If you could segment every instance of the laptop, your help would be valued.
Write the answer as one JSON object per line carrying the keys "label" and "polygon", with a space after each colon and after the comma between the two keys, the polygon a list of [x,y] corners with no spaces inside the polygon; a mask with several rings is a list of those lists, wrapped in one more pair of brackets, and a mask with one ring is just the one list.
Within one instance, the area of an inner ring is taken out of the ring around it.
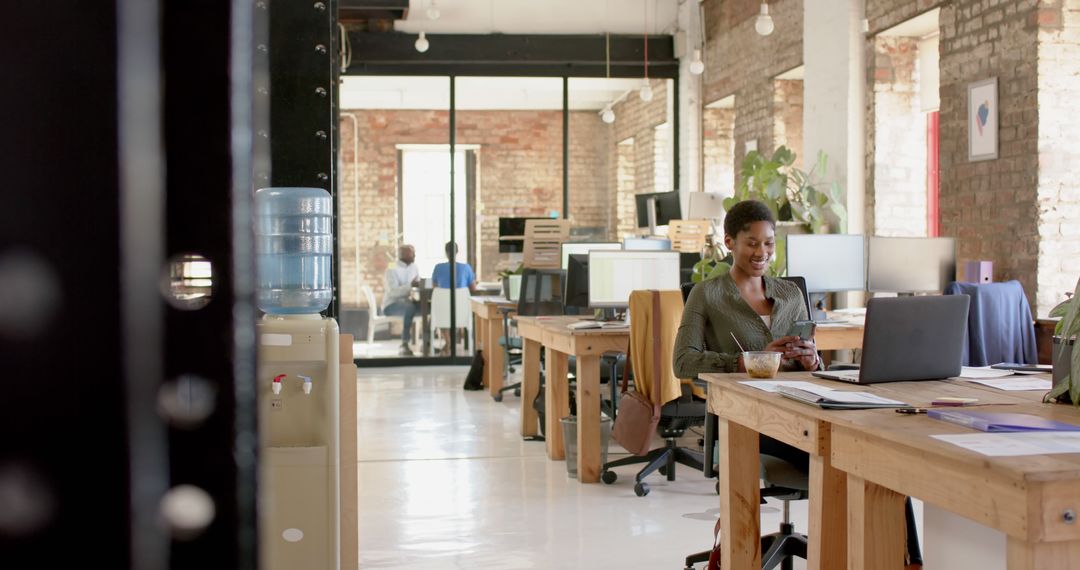
{"label": "laptop", "polygon": [[813,372],[814,377],[863,384],[904,381],[935,380],[958,376],[961,369],[968,319],[969,299],[967,295],[888,297],[868,300],[863,341],[861,369],[857,370]]}

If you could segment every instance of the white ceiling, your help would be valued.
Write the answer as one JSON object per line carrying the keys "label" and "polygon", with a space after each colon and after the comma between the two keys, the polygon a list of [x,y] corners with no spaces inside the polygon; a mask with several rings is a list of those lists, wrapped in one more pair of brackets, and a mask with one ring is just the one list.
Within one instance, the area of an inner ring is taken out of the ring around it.
{"label": "white ceiling", "polygon": [[[342,109],[449,109],[449,78],[443,77],[345,76],[340,94]],[[456,82],[456,105],[459,110],[562,110],[562,79],[555,78],[457,77]],[[569,83],[569,105],[571,110],[600,110],[627,91],[639,87],[642,81],[638,79],[570,78]]]}
{"label": "white ceiling", "polygon": [[[649,34],[673,33],[677,18],[678,0],[411,0],[408,20],[395,22],[395,30],[413,33],[423,31],[431,33],[580,34],[610,33],[627,34],[645,34],[647,21]],[[440,14],[437,20],[428,20],[427,10],[433,1]]]}

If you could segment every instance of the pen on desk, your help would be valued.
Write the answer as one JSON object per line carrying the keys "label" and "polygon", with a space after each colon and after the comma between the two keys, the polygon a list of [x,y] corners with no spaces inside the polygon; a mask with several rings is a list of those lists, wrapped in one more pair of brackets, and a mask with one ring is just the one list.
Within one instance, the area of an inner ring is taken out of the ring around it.
{"label": "pen on desk", "polygon": [[894,409],[896,413],[913,415],[916,414],[927,414],[927,408],[909,407],[901,407]]}

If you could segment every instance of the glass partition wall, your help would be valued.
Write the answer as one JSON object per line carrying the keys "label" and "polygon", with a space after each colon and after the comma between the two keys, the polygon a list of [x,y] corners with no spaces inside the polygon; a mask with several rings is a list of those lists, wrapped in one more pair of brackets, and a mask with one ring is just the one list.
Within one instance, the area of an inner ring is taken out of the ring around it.
{"label": "glass partition wall", "polygon": [[651,79],[649,101],[641,98],[643,79],[535,77],[347,76],[341,89],[341,150],[339,206],[340,280],[338,287],[341,329],[355,336],[354,352],[359,365],[467,363],[474,353],[476,334],[469,296],[502,294],[503,276],[521,269],[524,243],[500,235],[500,230],[528,218],[569,218],[572,241],[608,241],[647,233],[637,225],[634,194],[675,190],[677,120],[673,115],[674,81]]}

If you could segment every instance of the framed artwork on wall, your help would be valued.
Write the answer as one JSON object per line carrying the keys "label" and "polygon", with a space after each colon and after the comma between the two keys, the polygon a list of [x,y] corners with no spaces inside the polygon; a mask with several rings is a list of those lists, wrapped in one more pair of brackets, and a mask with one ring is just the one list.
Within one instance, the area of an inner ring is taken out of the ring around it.
{"label": "framed artwork on wall", "polygon": [[997,77],[968,84],[968,125],[969,161],[993,160],[998,158],[998,86]]}

